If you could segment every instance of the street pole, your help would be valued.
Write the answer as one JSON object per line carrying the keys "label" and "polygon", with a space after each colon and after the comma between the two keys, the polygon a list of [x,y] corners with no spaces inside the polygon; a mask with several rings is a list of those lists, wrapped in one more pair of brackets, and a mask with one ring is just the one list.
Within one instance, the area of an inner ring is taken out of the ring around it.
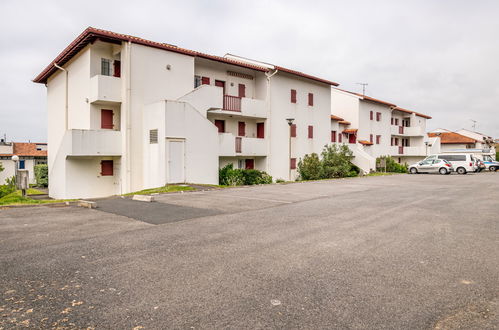
{"label": "street pole", "polygon": [[289,127],[289,164],[289,180],[290,182],[292,177],[291,160],[292,160],[291,147],[292,123],[293,125],[294,118],[288,118],[285,120],[287,120]]}

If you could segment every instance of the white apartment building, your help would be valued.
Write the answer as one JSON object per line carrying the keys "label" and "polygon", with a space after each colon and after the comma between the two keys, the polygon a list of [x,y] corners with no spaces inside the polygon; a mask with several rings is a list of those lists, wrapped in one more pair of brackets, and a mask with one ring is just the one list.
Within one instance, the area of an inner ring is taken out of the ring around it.
{"label": "white apartment building", "polygon": [[426,120],[432,117],[399,107],[392,103],[332,87],[331,108],[331,141],[338,143],[347,143],[355,157],[353,162],[365,172],[375,170],[377,157],[388,155],[400,163],[412,163],[420,160],[430,154],[437,145],[436,141],[431,140],[426,133]]}
{"label": "white apartment building", "polygon": [[17,165],[18,169],[24,169],[28,170],[29,182],[31,184],[35,184],[36,180],[34,172],[34,166],[40,164],[47,164],[47,143],[32,143],[6,142],[3,138],[0,141],[0,163],[5,170],[0,171],[0,185],[4,185],[6,180],[16,175],[16,163],[12,160],[12,156],[17,155],[19,158]]}
{"label": "white apartment building", "polygon": [[[63,198],[101,197],[161,186],[167,183],[195,183],[218,184],[218,168],[232,162],[238,168],[253,168],[266,171],[276,179],[296,179],[296,160],[312,152],[319,153],[330,140],[331,87],[336,83],[284,68],[231,55],[219,57],[135,37],[92,28],[88,28],[33,80],[37,83],[43,83],[47,86],[49,190],[51,197]],[[293,119],[293,126],[289,127],[287,119]]]}

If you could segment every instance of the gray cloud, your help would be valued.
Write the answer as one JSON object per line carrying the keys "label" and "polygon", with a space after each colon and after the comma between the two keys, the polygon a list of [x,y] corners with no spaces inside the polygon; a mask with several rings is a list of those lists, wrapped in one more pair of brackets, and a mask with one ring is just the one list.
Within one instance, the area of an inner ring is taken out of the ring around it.
{"label": "gray cloud", "polygon": [[3,78],[0,82],[0,134],[7,133],[8,139],[46,141],[46,114],[45,87],[30,81],[40,71],[88,25],[172,44],[213,54],[222,55],[228,52],[285,66],[339,82],[343,88],[359,92],[358,82],[368,82],[367,94],[433,116],[429,128],[443,127],[454,129],[471,126],[470,118],[478,121],[478,130],[499,137],[499,119],[496,108],[499,103],[499,45],[497,41],[499,5],[497,1],[463,1],[459,0],[395,1],[224,1],[88,1],[84,3],[68,1],[27,1],[3,0],[0,4],[0,70]]}

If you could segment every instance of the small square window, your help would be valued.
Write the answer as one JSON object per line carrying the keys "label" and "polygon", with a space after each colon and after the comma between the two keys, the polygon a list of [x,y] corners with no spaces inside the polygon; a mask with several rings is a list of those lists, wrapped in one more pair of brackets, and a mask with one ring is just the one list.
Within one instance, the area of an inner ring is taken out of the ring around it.
{"label": "small square window", "polygon": [[110,76],[111,76],[111,60],[109,59],[101,58],[101,75]]}
{"label": "small square window", "polygon": [[158,142],[158,129],[153,129],[149,131],[149,136],[150,144],[157,144]]}

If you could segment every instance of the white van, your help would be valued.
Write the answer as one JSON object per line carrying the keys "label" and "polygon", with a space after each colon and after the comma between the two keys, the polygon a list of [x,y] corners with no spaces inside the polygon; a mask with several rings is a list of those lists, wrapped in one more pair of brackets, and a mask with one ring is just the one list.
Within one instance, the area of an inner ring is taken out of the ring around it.
{"label": "white van", "polygon": [[476,168],[475,159],[472,154],[466,153],[442,153],[444,154],[432,155],[427,157],[428,160],[433,159],[444,159],[448,161],[452,164],[455,171],[459,174],[465,174],[468,172],[475,172]]}

